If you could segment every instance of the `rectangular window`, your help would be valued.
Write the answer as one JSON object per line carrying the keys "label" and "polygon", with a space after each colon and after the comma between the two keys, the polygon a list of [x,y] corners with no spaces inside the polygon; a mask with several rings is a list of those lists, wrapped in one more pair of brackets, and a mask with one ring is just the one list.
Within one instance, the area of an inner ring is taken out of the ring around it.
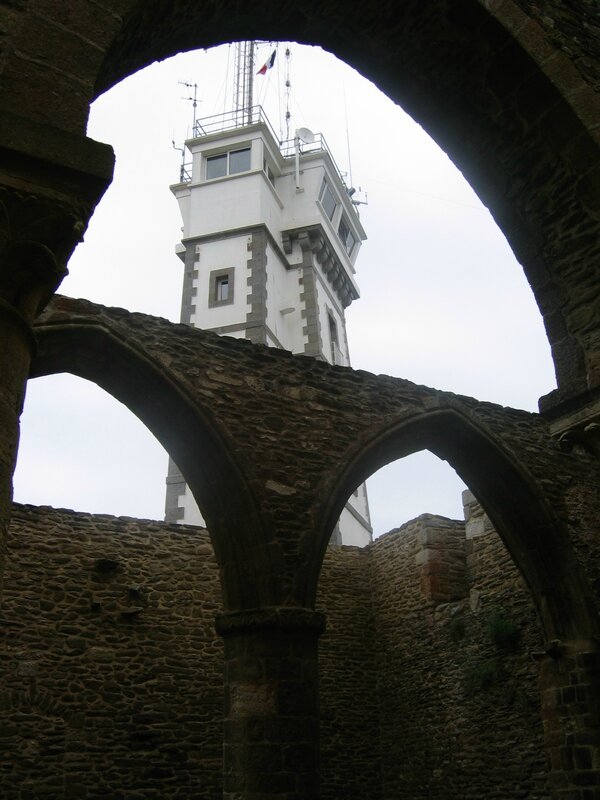
{"label": "rectangular window", "polygon": [[209,180],[225,176],[227,173],[227,153],[210,157],[207,158],[206,169],[206,179]]}
{"label": "rectangular window", "polygon": [[272,185],[274,186],[275,179],[274,174],[271,168],[267,162],[266,159],[263,159],[263,169]]}
{"label": "rectangular window", "polygon": [[251,169],[251,149],[249,147],[241,149],[230,151],[229,152],[206,157],[206,180],[211,180],[247,171]]}
{"label": "rectangular window", "polygon": [[229,292],[229,280],[228,276],[223,276],[225,277],[218,278],[216,282],[216,298],[215,298],[217,302],[224,302],[228,300]]}
{"label": "rectangular window", "polygon": [[251,164],[251,154],[250,147],[238,150],[229,152],[229,174],[236,174],[250,170]]}
{"label": "rectangular window", "polygon": [[330,341],[331,359],[331,364],[343,365],[344,362],[339,345],[338,332],[337,323],[332,313],[328,310],[327,312],[329,332]]}
{"label": "rectangular window", "polygon": [[349,256],[350,255],[356,242],[355,236],[353,234],[346,219],[342,215],[338,229],[338,234]]}
{"label": "rectangular window", "polygon": [[321,189],[319,199],[328,218],[332,221],[337,205],[335,198],[326,180],[323,180]]}
{"label": "rectangular window", "polygon": [[214,270],[209,273],[209,286],[208,307],[213,308],[225,305],[232,304],[234,300],[234,268]]}

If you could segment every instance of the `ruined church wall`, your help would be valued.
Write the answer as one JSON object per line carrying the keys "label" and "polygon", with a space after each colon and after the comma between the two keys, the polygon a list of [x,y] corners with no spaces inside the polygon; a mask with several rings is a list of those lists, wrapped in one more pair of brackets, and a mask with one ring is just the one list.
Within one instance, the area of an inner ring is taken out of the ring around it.
{"label": "ruined church wall", "polygon": [[532,602],[501,540],[475,503],[471,509],[482,534],[465,539],[463,525],[426,514],[373,542],[371,558],[372,602],[376,612],[374,637],[377,642],[377,674],[381,728],[382,796],[406,800],[479,800],[483,797],[549,799],[538,690],[537,665],[531,654],[541,648],[541,634]]}
{"label": "ruined church wall", "polygon": [[218,569],[208,537],[195,529],[137,520],[16,506],[12,523],[2,611],[3,649],[0,689],[0,795],[6,800],[34,798],[92,800],[98,798],[159,800],[219,800],[221,796],[222,728],[222,646],[212,627],[220,593]]}
{"label": "ruined church wall", "polygon": [[327,549],[319,584],[317,608],[326,614],[327,626],[319,644],[320,705],[321,727],[320,758],[322,778],[321,800],[340,800],[350,798],[365,800],[380,800],[381,770],[379,751],[379,713],[376,691],[376,659],[377,643],[374,638],[374,611],[371,600],[369,550],[355,547],[338,547]]}
{"label": "ruined church wall", "polygon": [[[197,528],[16,505],[13,521],[1,619],[0,702],[0,786],[5,800],[32,798],[214,800],[221,797],[222,729],[222,648],[212,623],[220,608],[219,572],[207,534]],[[539,635],[530,601],[496,533],[481,526],[474,507],[470,528],[484,533],[465,539],[463,524],[426,515],[379,539],[367,549],[337,548],[327,551],[319,588],[318,607],[327,614],[327,630],[320,641],[322,800],[382,800],[387,797],[480,800],[482,796],[546,798],[535,663],[529,654],[539,646]],[[498,607],[522,633],[515,651],[499,654],[485,629],[488,612]],[[468,672],[492,663],[492,686],[466,688]]]}

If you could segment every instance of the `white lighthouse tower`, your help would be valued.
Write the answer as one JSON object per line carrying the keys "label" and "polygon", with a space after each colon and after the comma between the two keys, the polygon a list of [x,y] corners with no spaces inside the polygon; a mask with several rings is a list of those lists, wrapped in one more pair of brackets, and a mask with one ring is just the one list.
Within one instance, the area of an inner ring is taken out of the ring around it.
{"label": "white lighthouse tower", "polygon": [[[351,195],[322,136],[301,127],[289,141],[279,141],[261,108],[251,106],[254,42],[238,44],[237,87],[244,83],[243,102],[237,101],[233,112],[199,120],[185,146],[191,155],[191,163],[182,165],[180,181],[170,188],[178,201],[183,221],[183,237],[176,250],[184,264],[181,322],[196,327],[311,356],[342,366],[350,365],[344,310],[359,295],[354,276],[357,254],[366,236]],[[334,534],[333,542],[363,546],[372,540],[366,487],[362,485],[350,496]],[[166,521],[203,525],[201,514],[177,466],[170,461],[167,480]]]}

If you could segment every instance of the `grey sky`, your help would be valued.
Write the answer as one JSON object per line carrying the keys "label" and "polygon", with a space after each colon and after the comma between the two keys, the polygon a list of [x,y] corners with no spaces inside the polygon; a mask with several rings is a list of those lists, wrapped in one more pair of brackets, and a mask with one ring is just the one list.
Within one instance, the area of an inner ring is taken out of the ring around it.
{"label": "grey sky", "polygon": [[[368,205],[359,207],[368,237],[357,262],[357,280],[363,296],[346,311],[352,366],[515,407],[536,411],[538,397],[554,388],[554,374],[540,316],[519,265],[491,217],[451,162],[413,121],[361,76],[319,49],[292,45],[292,131],[301,125],[323,133],[341,170],[352,173],[352,182],[368,193]],[[198,82],[199,117],[229,109],[232,77],[227,47],[182,55],[134,75],[94,103],[88,135],[112,144],[118,156],[114,181],[92,219],[85,240],[72,259],[61,293],[178,320],[182,267],[173,252],[182,226],[176,203],[167,186],[177,180],[180,154],[171,147],[172,137],[181,145],[191,125],[192,105],[180,98],[190,92],[177,81]],[[150,518],[162,518],[167,455],[131,413],[92,385],[65,375],[31,382],[22,423],[21,449],[15,483],[15,500]],[[383,532],[424,511],[461,516],[460,482],[449,467],[428,454],[418,454],[383,470],[368,483],[375,533]],[[283,78],[285,46],[280,45],[275,67],[256,81],[255,102],[264,104],[277,132],[285,106],[278,106],[278,85]],[[264,43],[257,57],[259,67],[273,47]]]}

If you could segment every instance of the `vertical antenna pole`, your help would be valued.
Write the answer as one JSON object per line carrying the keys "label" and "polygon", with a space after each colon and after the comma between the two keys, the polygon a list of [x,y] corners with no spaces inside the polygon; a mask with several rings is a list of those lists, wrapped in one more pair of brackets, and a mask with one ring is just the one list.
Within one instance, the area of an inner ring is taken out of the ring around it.
{"label": "vertical antenna pole", "polygon": [[253,94],[253,81],[255,45],[254,41],[236,42],[235,47],[234,112],[236,124],[250,124],[252,120]]}
{"label": "vertical antenna pole", "polygon": [[193,83],[185,81],[178,81],[179,85],[181,85],[191,89],[193,88],[193,96],[186,97],[181,99],[192,101],[193,109],[193,120],[192,135],[195,136],[196,135],[197,113],[197,83]]}
{"label": "vertical antenna pole", "polygon": [[350,188],[353,188],[353,179],[352,175],[351,154],[350,145],[349,128],[347,106],[346,102],[346,98],[345,85],[343,88],[344,105],[345,115],[346,130],[347,148],[347,152]]}
{"label": "vertical antenna pole", "polygon": [[247,114],[247,120],[248,124],[252,124],[253,93],[254,71],[254,64],[255,42],[253,41],[249,41],[246,55],[247,79],[247,100],[246,104]]}
{"label": "vertical antenna pole", "polygon": [[290,97],[291,87],[290,70],[291,54],[290,49],[288,46],[285,51],[286,63],[286,76],[285,80],[286,98],[286,109],[285,116],[286,132],[285,141],[288,141],[290,137],[290,121],[291,117],[290,104]]}

